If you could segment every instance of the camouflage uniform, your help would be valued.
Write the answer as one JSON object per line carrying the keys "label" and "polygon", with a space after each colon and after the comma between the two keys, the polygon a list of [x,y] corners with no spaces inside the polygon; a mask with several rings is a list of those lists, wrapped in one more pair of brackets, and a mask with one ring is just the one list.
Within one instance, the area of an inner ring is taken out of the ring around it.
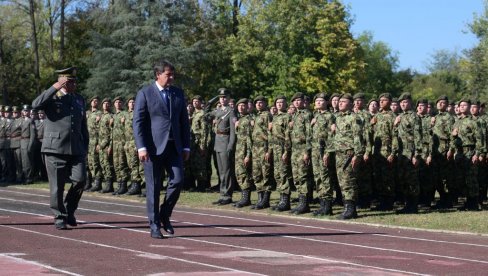
{"label": "camouflage uniform", "polygon": [[251,116],[248,114],[241,116],[238,121],[236,125],[236,149],[235,156],[236,178],[241,190],[251,190],[253,183],[252,170],[252,166],[250,165],[246,167],[244,164],[244,159],[249,158],[251,165],[252,155],[252,133]]}
{"label": "camouflage uniform", "polygon": [[100,164],[102,169],[102,173],[103,177],[106,182],[106,185],[103,190],[106,192],[112,192],[113,190],[114,171],[112,155],[113,148],[112,139],[112,131],[113,121],[112,112],[104,111],[101,116],[99,124],[99,152]]}
{"label": "camouflage uniform", "polygon": [[[372,182],[373,172],[372,161],[363,162],[359,165],[358,170],[358,204],[361,207],[369,207],[370,203],[370,199],[372,192]],[[372,116],[365,110],[359,110],[356,114],[361,121],[362,133],[363,143],[365,146],[365,154],[371,157],[373,144],[372,135],[372,128],[371,123]]]}
{"label": "camouflage uniform", "polygon": [[282,194],[290,195],[291,191],[290,185],[292,181],[291,163],[287,160],[288,162],[284,163],[282,159],[283,154],[286,153],[290,157],[291,150],[290,145],[286,143],[286,137],[290,121],[292,116],[285,111],[279,111],[273,118],[272,127],[269,138],[270,146],[270,151],[273,157],[273,172],[277,185],[277,190]]}
{"label": "camouflage uniform", "polygon": [[257,192],[270,192],[271,190],[270,180],[271,176],[271,170],[270,163],[264,159],[265,154],[269,152],[269,145],[268,138],[269,134],[268,126],[272,119],[270,112],[266,110],[264,111],[258,111],[255,117],[253,122],[252,141],[252,153],[253,151],[252,160],[253,167],[252,165],[253,178],[256,188]]}
{"label": "camouflage uniform", "polygon": [[127,162],[129,170],[129,174],[131,182],[131,185],[127,194],[131,195],[140,193],[141,185],[143,181],[143,173],[144,175],[143,167],[143,163],[139,161],[139,159],[134,137],[132,124],[133,120],[133,111],[129,110],[126,114],[125,127],[126,141],[124,147]]}
{"label": "camouflage uniform", "polygon": [[123,186],[129,179],[129,170],[124,147],[126,143],[127,139],[125,132],[125,127],[127,112],[122,110],[117,110],[113,115],[112,138],[113,159],[113,163],[115,172],[115,179],[120,183],[118,184]]}
{"label": "camouflage uniform", "polygon": [[449,151],[452,128],[455,122],[454,118],[450,113],[439,111],[435,117],[435,121],[432,128],[433,140],[432,154],[433,162],[433,166],[434,184],[440,196],[440,200],[437,207],[452,207],[452,202],[450,196],[456,191],[455,186],[453,171],[454,173],[454,163],[450,160],[447,159],[447,152]]}
{"label": "camouflage uniform", "polygon": [[[483,201],[487,200],[488,184],[488,160],[485,160],[485,162],[479,164],[479,186],[480,192],[479,199],[480,205]],[[481,121],[484,126],[483,128],[485,131],[485,144],[488,148],[488,114],[486,113],[485,113],[479,116],[479,117]]]}
{"label": "camouflage uniform", "polygon": [[419,203],[430,207],[435,195],[435,187],[433,173],[433,167],[432,163],[428,165],[426,164],[427,158],[432,156],[433,139],[432,132],[432,124],[431,126],[432,117],[428,114],[422,115],[418,114],[421,121],[421,158],[419,166],[419,172],[418,176],[419,182]]}
{"label": "camouflage uniform", "polygon": [[191,170],[192,177],[197,181],[197,189],[202,190],[209,187],[208,177],[207,162],[208,155],[210,154],[209,148],[210,144],[210,128],[205,118],[205,112],[202,110],[195,110],[192,117],[191,124],[191,158],[190,162]]}
{"label": "camouflage uniform", "polygon": [[92,190],[94,191],[99,190],[102,178],[102,169],[100,165],[100,157],[99,159],[100,152],[97,151],[97,146],[99,142],[99,122],[101,118],[102,113],[98,110],[94,110],[87,112],[87,124],[90,140],[89,139],[88,155],[87,153],[89,173],[93,181],[94,179],[96,184],[94,186],[98,186],[98,188]]}
{"label": "camouflage uniform", "polygon": [[457,135],[451,134],[451,151],[456,151],[455,158],[457,188],[465,194],[467,199],[465,208],[469,210],[478,210],[479,183],[478,182],[478,164],[473,164],[471,159],[474,155],[484,157],[486,150],[481,129],[478,123],[470,115],[460,116],[452,128],[457,131]]}

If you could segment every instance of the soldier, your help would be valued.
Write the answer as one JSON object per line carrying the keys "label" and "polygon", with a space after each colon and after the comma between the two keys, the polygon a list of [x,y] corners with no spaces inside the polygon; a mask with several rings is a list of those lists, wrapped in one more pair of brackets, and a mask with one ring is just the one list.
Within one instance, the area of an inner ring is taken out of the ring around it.
{"label": "soldier", "polygon": [[393,170],[395,157],[394,153],[397,151],[398,144],[397,137],[394,132],[394,127],[395,115],[390,109],[390,105],[392,97],[389,93],[382,93],[379,98],[380,112],[373,117],[371,121],[373,133],[373,152],[375,185],[373,194],[378,198],[380,204],[371,209],[374,211],[385,211],[392,210],[395,191]]}
{"label": "soldier", "polygon": [[218,168],[220,180],[220,198],[212,204],[219,205],[226,205],[232,203],[232,195],[234,187],[235,177],[233,160],[234,162],[235,130],[234,124],[236,119],[235,118],[233,109],[228,106],[228,103],[230,94],[228,90],[224,88],[220,88],[218,93],[221,106],[212,112],[208,114],[208,118],[213,118],[215,133],[214,151],[216,152]]}
{"label": "soldier", "polygon": [[125,151],[126,158],[128,166],[131,183],[126,194],[127,195],[140,195],[143,184],[143,163],[139,161],[137,149],[133,133],[133,129],[132,125],[134,112],[135,99],[136,98],[132,97],[128,99],[127,104],[128,108],[126,116],[125,125],[124,123],[125,128],[126,142],[124,147]]}
{"label": "soldier", "polygon": [[368,107],[368,111],[371,117],[375,116],[378,113],[379,109],[379,104],[377,99],[375,98],[373,98],[369,100],[367,105]]}
{"label": "soldier", "polygon": [[191,122],[191,149],[190,164],[192,177],[196,182],[197,191],[202,192],[211,187],[208,181],[207,166],[207,159],[210,154],[209,148],[210,142],[210,129],[205,117],[205,112],[203,109],[203,97],[197,95],[192,98],[192,105],[195,109]]}
{"label": "soldier", "polygon": [[365,147],[361,123],[361,119],[355,113],[351,112],[353,99],[351,95],[347,93],[342,95],[339,101],[339,112],[336,116],[336,124],[334,137],[334,141],[336,156],[336,164],[338,180],[344,197],[344,210],[342,214],[337,217],[340,219],[351,219],[357,217],[356,204],[358,194],[357,179],[357,169],[365,152]]}
{"label": "soldier", "polygon": [[238,118],[239,118],[235,125],[236,139],[236,149],[235,158],[236,176],[237,182],[242,190],[241,199],[233,206],[240,208],[251,205],[251,189],[253,184],[252,171],[252,132],[253,128],[251,123],[252,119],[248,112],[248,99],[244,98],[237,101]]}
{"label": "soldier", "polygon": [[418,168],[421,157],[422,142],[421,121],[419,117],[413,112],[411,95],[408,93],[403,93],[399,98],[402,113],[395,119],[395,124],[399,147],[396,155],[398,162],[399,173],[397,185],[401,185],[406,204],[403,209],[399,210],[398,213],[410,214],[414,213],[418,213],[418,201],[419,191]]}
{"label": "soldier", "polygon": [[[481,106],[481,102],[479,101],[472,100],[472,103],[470,107],[470,113],[473,119],[477,122],[478,126],[480,129],[482,134],[483,142],[486,148],[487,126],[487,124],[483,117],[482,117],[480,112]],[[479,204],[483,204],[483,200],[481,194],[482,190],[484,190],[484,184],[486,176],[487,171],[486,173],[485,166],[486,162],[479,162],[478,165],[478,183],[480,192],[478,200]]]}
{"label": "soldier", "polygon": [[331,105],[330,110],[331,113],[337,113],[338,111],[338,105],[339,99],[341,95],[337,93],[333,93],[330,98]]}
{"label": "soldier", "polygon": [[396,117],[397,116],[401,113],[401,109],[400,107],[398,98],[394,97],[396,98],[392,98],[391,104],[390,108],[393,113],[394,113]]}
{"label": "soldier", "polygon": [[471,102],[467,99],[461,99],[458,106],[460,115],[459,119],[455,123],[451,135],[451,144],[450,149],[447,154],[448,159],[455,158],[457,188],[464,191],[466,197],[466,201],[464,205],[460,210],[466,210],[479,211],[478,201],[479,191],[479,186],[477,177],[478,163],[484,161],[486,150],[483,139],[481,130],[476,122],[470,114],[470,108]]}
{"label": "soldier", "polygon": [[262,96],[259,96],[254,99],[254,103],[256,108],[256,113],[252,122],[250,123],[253,125],[252,138],[252,168],[254,184],[255,184],[258,195],[258,202],[251,208],[256,209],[262,209],[270,207],[271,181],[271,164],[272,158],[268,140],[269,138],[269,129],[272,119],[270,112],[267,109],[266,99]]}
{"label": "soldier", "polygon": [[127,112],[123,110],[124,103],[124,99],[119,96],[114,98],[113,102],[115,109],[113,116],[112,135],[112,139],[113,159],[115,174],[115,178],[118,184],[118,188],[111,194],[116,195],[121,195],[127,193],[127,182],[129,178],[129,170],[128,166],[124,147],[126,142],[125,127]]}
{"label": "soldier", "polygon": [[362,133],[363,142],[365,146],[365,154],[363,157],[364,162],[360,163],[357,168],[358,182],[358,198],[356,204],[358,208],[370,208],[370,204],[372,189],[371,187],[372,183],[372,177],[373,171],[372,166],[372,162],[370,159],[372,152],[372,131],[370,122],[372,117],[369,112],[364,109],[365,99],[364,93],[356,93],[353,97],[354,102],[353,111],[361,119]]}
{"label": "soldier", "polygon": [[447,153],[450,147],[452,127],[455,122],[454,116],[447,111],[447,108],[449,101],[447,96],[443,95],[438,98],[436,103],[438,112],[432,120],[433,145],[432,149],[434,184],[436,189],[439,194],[440,198],[434,207],[437,209],[452,208],[452,201],[451,197],[455,190],[455,184],[453,176],[454,164],[452,161],[447,159]]}
{"label": "soldier", "polygon": [[[75,75],[77,69],[73,67],[57,71],[59,75],[57,82],[33,101],[33,108],[46,110],[47,118],[45,124],[45,135],[42,146],[42,151],[45,157],[47,171],[49,176],[50,192],[50,207],[54,214],[55,227],[60,230],[67,229],[67,225],[76,226],[77,222],[74,215],[83,192],[86,176],[86,155],[89,141],[86,122],[85,103],[83,97],[75,92],[76,86]],[[64,186],[66,182],[72,183],[63,201]]]}
{"label": "soldier", "polygon": [[114,170],[113,163],[113,147],[112,138],[113,116],[111,112],[111,102],[110,98],[104,98],[102,101],[102,113],[99,124],[99,143],[98,141],[97,149],[100,155],[99,155],[103,178],[106,183],[101,192],[104,193],[112,193],[113,191]]}
{"label": "soldier", "polygon": [[327,110],[327,102],[328,96],[324,93],[318,93],[314,98],[315,108],[316,112],[311,122],[312,142],[312,158],[313,172],[317,189],[318,196],[320,203],[320,208],[313,212],[313,216],[319,216],[332,215],[333,188],[330,177],[331,167],[335,167],[335,164],[329,164],[328,162],[330,153],[334,152],[333,139],[333,135],[332,131],[335,124],[335,116]]}
{"label": "soldier", "polygon": [[32,165],[33,163],[32,150],[35,139],[35,124],[30,117],[30,105],[24,105],[22,110],[21,127],[21,139],[20,143],[21,153],[21,158],[23,174],[23,179],[24,183],[29,184],[33,184]]}
{"label": "soldier", "polygon": [[290,122],[292,117],[287,111],[287,105],[286,98],[280,95],[275,100],[275,105],[277,109],[277,114],[273,116],[273,118],[269,140],[270,144],[271,155],[273,159],[273,164],[274,178],[277,185],[277,189],[280,193],[280,200],[277,205],[273,206],[272,209],[281,212],[290,210],[290,203],[291,187],[293,183],[290,159],[291,155],[291,148],[289,143],[287,143],[286,139]]}
{"label": "soldier", "polygon": [[310,211],[309,206],[308,197],[307,199],[308,190],[311,185],[310,164],[311,166],[311,131],[310,124],[312,119],[310,112],[304,109],[304,94],[299,92],[294,94],[291,100],[296,109],[296,113],[294,114],[289,126],[287,141],[290,145],[292,149],[291,161],[294,183],[297,189],[299,196],[299,203],[297,207],[292,209],[290,213],[297,214],[302,214]]}
{"label": "soldier", "polygon": [[[488,194],[487,195],[488,187],[488,164],[485,159],[485,162],[479,164],[479,179],[480,195],[479,199],[480,205],[485,201],[487,200]],[[487,127],[488,125],[488,113],[486,113],[486,103],[482,102],[480,106],[480,110],[479,115],[480,118]],[[488,133],[487,133],[484,140],[485,142],[486,147],[488,147]],[[484,129],[487,130],[488,132],[488,129]]]}
{"label": "soldier", "polygon": [[421,121],[421,158],[419,161],[419,172],[418,176],[419,182],[419,204],[430,208],[435,196],[435,186],[433,177],[432,162],[432,149],[433,145],[432,126],[432,116],[428,112],[428,100],[420,98],[417,102],[417,115]]}
{"label": "soldier", "polygon": [[90,100],[90,109],[87,113],[87,120],[88,130],[90,137],[88,152],[88,163],[90,179],[93,183],[88,183],[84,190],[93,192],[102,190],[102,169],[100,163],[100,153],[97,148],[99,141],[99,124],[102,114],[98,107],[100,98],[97,96],[93,96]]}
{"label": "soldier", "polygon": [[23,182],[23,171],[22,166],[21,147],[21,143],[22,123],[23,119],[20,116],[20,108],[17,106],[12,106],[12,119],[13,121],[8,130],[7,128],[7,135],[10,139],[10,149],[12,153],[14,162],[15,170],[15,183],[19,184]]}
{"label": "soldier", "polygon": [[35,165],[34,170],[35,180],[48,181],[47,174],[44,159],[42,158],[41,149],[44,133],[44,128],[45,112],[42,110],[38,110],[33,109],[33,112],[37,112],[37,118],[34,122],[35,126],[35,137],[33,145],[33,149],[34,163]]}

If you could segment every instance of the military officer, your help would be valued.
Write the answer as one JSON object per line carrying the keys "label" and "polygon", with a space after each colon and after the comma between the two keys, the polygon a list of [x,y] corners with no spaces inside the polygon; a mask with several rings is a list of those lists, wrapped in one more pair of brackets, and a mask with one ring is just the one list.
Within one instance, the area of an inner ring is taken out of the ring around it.
{"label": "military officer", "polygon": [[[86,156],[89,142],[85,110],[85,102],[82,96],[76,93],[76,68],[73,67],[57,71],[59,80],[33,101],[32,108],[45,110],[46,114],[45,129],[42,147],[42,152],[45,156],[46,166],[49,179],[51,199],[50,206],[54,214],[55,224],[56,229],[67,229],[67,225],[74,226],[78,225],[74,215],[83,192],[86,176]],[[63,200],[64,185],[68,180],[72,184],[69,189],[64,201]]]}
{"label": "military officer", "polygon": [[234,166],[233,162],[234,160],[235,132],[235,128],[234,124],[236,120],[233,109],[227,105],[228,103],[230,94],[228,89],[224,88],[220,88],[218,91],[220,107],[208,114],[209,118],[213,119],[215,134],[214,151],[216,152],[217,160],[217,164],[220,180],[220,198],[213,204],[220,205],[226,205],[232,203],[232,196],[235,183]]}
{"label": "military officer", "polygon": [[20,143],[21,155],[21,160],[23,173],[23,181],[28,184],[32,184],[33,182],[32,168],[33,160],[32,151],[35,140],[35,124],[32,120],[30,116],[30,105],[24,105],[22,110],[21,127],[21,139]]}
{"label": "military officer", "polygon": [[21,158],[21,144],[22,122],[23,120],[20,115],[20,108],[17,106],[12,106],[12,118],[13,122],[10,124],[10,128],[7,129],[7,135],[10,139],[10,149],[12,153],[14,162],[15,172],[15,183],[22,183],[23,181],[22,156]]}

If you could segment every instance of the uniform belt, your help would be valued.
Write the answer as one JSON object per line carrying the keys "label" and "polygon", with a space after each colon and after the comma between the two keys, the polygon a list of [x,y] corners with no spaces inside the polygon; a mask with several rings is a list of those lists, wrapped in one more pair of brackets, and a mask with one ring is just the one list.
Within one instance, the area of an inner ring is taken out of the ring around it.
{"label": "uniform belt", "polygon": [[229,131],[221,131],[217,130],[216,133],[216,134],[223,135],[229,135]]}

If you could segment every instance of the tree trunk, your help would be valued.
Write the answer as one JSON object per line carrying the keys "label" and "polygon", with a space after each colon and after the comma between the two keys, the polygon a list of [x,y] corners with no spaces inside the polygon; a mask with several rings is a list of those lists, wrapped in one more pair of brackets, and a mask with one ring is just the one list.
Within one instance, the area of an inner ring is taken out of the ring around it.
{"label": "tree trunk", "polygon": [[59,51],[60,58],[60,62],[63,63],[64,59],[65,39],[65,10],[66,2],[65,0],[61,0],[60,13],[60,53]]}
{"label": "tree trunk", "polygon": [[34,72],[36,84],[36,90],[37,94],[40,94],[40,65],[39,54],[38,45],[37,34],[35,18],[35,5],[34,0],[29,0],[29,13],[31,21],[32,35],[32,41],[34,56],[35,57],[34,64]]}
{"label": "tree trunk", "polygon": [[239,0],[234,0],[233,3],[232,18],[233,22],[232,27],[232,31],[234,36],[237,36],[239,22],[238,21],[238,16],[240,7]]}
{"label": "tree trunk", "polygon": [[[3,104],[9,104],[8,94],[7,85],[7,79],[6,72],[4,69],[0,71],[2,87],[1,86],[2,94]],[[3,40],[1,32],[0,33],[0,67],[1,69],[4,65],[4,57]]]}

